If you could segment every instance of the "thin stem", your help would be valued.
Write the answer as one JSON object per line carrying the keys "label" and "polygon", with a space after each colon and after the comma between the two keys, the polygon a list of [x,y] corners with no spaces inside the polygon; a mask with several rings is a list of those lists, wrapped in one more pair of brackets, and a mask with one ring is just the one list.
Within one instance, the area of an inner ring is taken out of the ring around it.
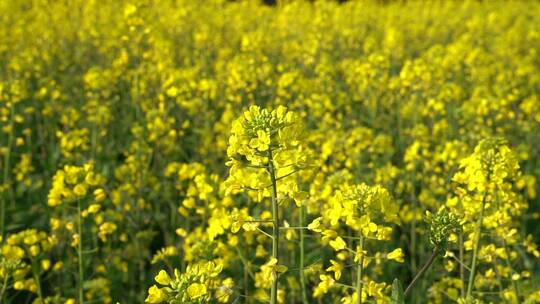
{"label": "thin stem", "polygon": [[435,260],[438,255],[439,251],[439,248],[435,247],[433,250],[431,255],[428,260],[416,275],[406,289],[404,293],[404,297],[406,297],[407,296],[418,281],[431,266]]}
{"label": "thin stem", "polygon": [[476,228],[475,235],[475,246],[473,250],[473,255],[471,265],[471,269],[469,277],[468,285],[467,289],[466,298],[470,298],[473,288],[476,271],[478,253],[480,246],[481,235],[481,231],[483,223],[483,217],[485,206],[486,196],[485,192],[482,199],[482,203],[479,217]]}
{"label": "thin stem", "polygon": [[[308,304],[308,299],[307,297],[306,286],[304,268],[304,256],[305,252],[304,241],[304,229],[300,229],[300,266],[299,264],[300,269],[299,273],[300,277],[301,290],[302,296],[302,303],[304,304]],[[305,209],[304,205],[301,205],[299,211],[299,226],[303,226],[304,224],[304,209]]]}
{"label": "thin stem", "polygon": [[83,248],[82,244],[83,240],[82,233],[82,225],[83,219],[81,213],[82,211],[81,200],[77,198],[78,214],[78,225],[77,229],[78,237],[78,245],[77,249],[78,259],[78,296],[80,304],[84,304],[84,299],[83,284],[84,280],[83,263]]}
{"label": "thin stem", "polygon": [[36,268],[36,262],[33,258],[32,260],[32,273],[37,286],[38,299],[39,298],[42,302],[43,301],[43,297],[40,279],[39,280],[39,275]]}
{"label": "thin stem", "polygon": [[274,237],[274,236],[269,234],[260,228],[258,226],[256,229],[260,232],[262,233],[271,239],[275,238]]}
{"label": "thin stem", "polygon": [[95,161],[96,161],[97,147],[97,137],[98,133],[97,126],[94,124],[92,127],[91,146],[91,159]]}
{"label": "thin stem", "polygon": [[358,261],[356,279],[357,300],[357,304],[362,304],[362,286],[363,288],[362,279],[363,266],[364,258],[364,240],[362,235],[360,235],[359,242],[359,248],[360,256]]}
{"label": "thin stem", "polygon": [[7,286],[9,275],[10,274],[6,272],[3,283],[2,288],[0,291],[0,303],[4,303],[4,296]]}
{"label": "thin stem", "polygon": [[464,270],[470,271],[470,268],[463,263],[459,258],[452,254],[453,255],[449,255],[449,257],[455,260],[458,264],[464,268]]}
{"label": "thin stem", "polygon": [[2,197],[0,204],[0,236],[4,236],[5,228],[6,201],[9,194],[10,188],[11,186],[8,180],[9,178],[9,174],[11,153],[11,149],[13,138],[13,134],[14,104],[10,108],[10,130],[8,135],[7,150],[4,156],[4,160],[3,177],[2,183],[0,186],[4,186]]}
{"label": "thin stem", "polygon": [[245,298],[245,302],[246,304],[249,303],[249,285],[248,278],[249,276],[247,268],[244,268],[244,286]]}
{"label": "thin stem", "polygon": [[464,255],[463,233],[464,232],[460,232],[459,237],[459,250],[460,270],[461,290],[461,297],[463,298],[465,297],[466,289],[465,273],[463,261]]}
{"label": "thin stem", "polygon": [[497,263],[497,258],[494,258],[493,263],[493,268],[497,278],[498,282],[499,291],[498,293],[501,298],[503,297],[503,285],[502,278],[499,271],[498,272]]}
{"label": "thin stem", "polygon": [[[277,189],[275,171],[273,160],[272,150],[270,148],[268,151],[268,171],[271,179],[272,187],[271,195],[272,211],[273,222],[272,239],[272,257],[279,260],[279,208],[277,198]],[[277,304],[278,279],[278,273],[274,270],[272,274],[271,299],[271,304]]]}
{"label": "thin stem", "polygon": [[[243,263],[244,269],[249,275],[252,279],[255,279],[255,276],[251,270],[251,264],[244,256],[239,248],[239,247],[235,246],[236,250],[240,258],[242,263]],[[246,251],[248,247],[246,245]]]}
{"label": "thin stem", "polygon": [[357,288],[354,286],[349,285],[336,282],[335,281],[334,285],[337,286],[345,288],[350,289],[356,290]]}
{"label": "thin stem", "polygon": [[301,227],[297,226],[298,227],[280,227],[280,229],[285,230],[306,230],[309,228],[305,227]]}
{"label": "thin stem", "polygon": [[[512,267],[509,259],[510,255],[507,244],[504,238],[502,238],[503,245],[505,250],[505,259],[507,266],[510,270],[511,277],[514,273],[515,273],[513,267]],[[521,303],[521,298],[518,287],[516,281],[511,278],[512,286],[514,290],[515,295],[518,302],[519,303]]]}

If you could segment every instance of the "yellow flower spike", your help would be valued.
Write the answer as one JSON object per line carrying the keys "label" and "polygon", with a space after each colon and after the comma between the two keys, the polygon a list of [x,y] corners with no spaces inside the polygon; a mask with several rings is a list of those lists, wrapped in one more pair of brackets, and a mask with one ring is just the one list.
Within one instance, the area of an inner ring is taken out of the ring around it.
{"label": "yellow flower spike", "polygon": [[71,231],[73,231],[75,226],[73,222],[67,222],[65,225],[66,230]]}
{"label": "yellow flower spike", "polygon": [[342,250],[346,248],[346,244],[344,240],[340,237],[339,236],[333,240],[332,239],[329,243],[332,248],[336,251]]}
{"label": "yellow flower spike", "polygon": [[13,289],[18,290],[24,290],[26,286],[25,286],[24,282],[20,281],[16,281],[13,285]]}
{"label": "yellow flower spike", "polygon": [[322,229],[320,229],[321,225],[321,220],[322,222],[323,217],[319,217],[315,219],[306,227],[310,230],[316,232],[322,232]]}
{"label": "yellow flower spike", "polygon": [[23,249],[17,246],[12,246],[8,245],[2,247],[2,253],[5,258],[9,260],[19,260],[23,258],[25,254]]}
{"label": "yellow flower spike", "polygon": [[60,261],[58,262],[56,262],[53,266],[53,271],[58,271],[62,269],[63,269],[64,265],[64,263]]}
{"label": "yellow flower spike", "polygon": [[322,239],[325,240],[329,240],[333,238],[337,237],[337,232],[333,230],[327,229],[323,231],[322,230],[322,235],[323,235]]}
{"label": "yellow flower spike", "polygon": [[283,120],[285,117],[286,112],[287,114],[287,107],[280,105],[280,107],[279,105],[275,111],[276,116],[278,120]]}
{"label": "yellow flower spike", "polygon": [[39,246],[37,245],[32,245],[29,250],[30,254],[35,257],[35,256],[39,255],[39,254],[41,251]]}
{"label": "yellow flower spike", "polygon": [[158,288],[156,285],[151,286],[148,291],[148,296],[145,300],[146,303],[156,304],[165,302],[167,300],[167,296],[163,289]]}
{"label": "yellow flower spike", "polygon": [[79,241],[79,239],[80,239],[78,234],[76,233],[72,235],[70,245],[72,247],[76,247],[78,245]]}
{"label": "yellow flower spike", "polygon": [[195,300],[200,298],[206,295],[207,293],[207,289],[205,285],[203,284],[197,283],[193,283],[187,288],[187,292],[191,300]]}
{"label": "yellow flower spike", "polygon": [[101,273],[106,273],[107,271],[107,269],[105,265],[101,264],[102,265],[98,265],[96,268],[96,272]]}
{"label": "yellow flower spike", "polygon": [[350,257],[350,253],[347,251],[340,251],[336,253],[336,258],[341,261],[344,261]]}
{"label": "yellow flower spike", "polygon": [[403,263],[404,261],[404,254],[401,248],[396,248],[398,249],[395,249],[391,252],[386,255],[387,259],[392,260],[394,260],[400,263]]}
{"label": "yellow flower spike", "polygon": [[444,266],[444,267],[447,272],[451,272],[455,269],[455,265],[452,261],[448,260],[447,260]]}
{"label": "yellow flower spike", "polygon": [[94,190],[93,194],[94,194],[95,201],[99,203],[104,201],[106,198],[106,194],[104,190],[100,188],[99,188],[95,190]]}
{"label": "yellow flower spike", "polygon": [[91,214],[96,213],[101,209],[101,205],[97,204],[92,204],[88,207],[87,211]]}
{"label": "yellow flower spike", "polygon": [[73,189],[74,194],[78,196],[78,197],[82,197],[86,195],[87,191],[88,190],[86,185],[82,184],[77,184]]}
{"label": "yellow flower spike", "polygon": [[280,265],[278,264],[278,260],[275,258],[271,258],[267,263],[262,266],[261,265],[261,269],[266,270],[268,271],[268,275],[272,276],[275,272],[277,274],[286,272],[288,269],[288,267],[284,265]]}
{"label": "yellow flower spike", "polygon": [[266,250],[263,246],[259,244],[256,248],[255,256],[261,258],[265,257],[268,254]]}
{"label": "yellow flower spike", "polygon": [[33,293],[37,293],[37,286],[36,282],[33,278],[31,279],[26,280],[25,285],[26,285],[25,288],[26,289]]}
{"label": "yellow flower spike", "polygon": [[290,228],[290,224],[285,220],[283,226],[286,230],[285,231],[285,239],[291,241],[295,236],[294,230],[290,229],[286,229],[289,228]]}
{"label": "yellow flower spike", "polygon": [[175,231],[177,235],[182,237],[186,237],[188,234],[186,230],[182,228],[179,228],[175,230]]}
{"label": "yellow flower spike", "polygon": [[314,298],[318,298],[327,293],[328,293],[329,289],[335,284],[335,280],[330,276],[326,275],[320,275],[319,277],[321,281],[314,290],[313,292],[313,296]]}
{"label": "yellow flower spike", "polygon": [[39,240],[37,234],[33,233],[30,235],[25,237],[23,241],[25,245],[32,245],[38,242]]}
{"label": "yellow flower spike", "polygon": [[334,273],[335,280],[339,280],[340,279],[343,268],[343,267],[340,263],[335,261],[331,259],[330,261],[332,265],[332,266],[327,268],[326,271],[333,271]]}
{"label": "yellow flower spike", "polygon": [[228,238],[227,244],[234,247],[238,245],[239,243],[239,238],[235,235],[229,235]]}
{"label": "yellow flower spike", "polygon": [[107,242],[107,236],[115,232],[117,228],[116,224],[109,222],[104,222],[106,223],[102,223],[99,227],[99,230],[98,235],[101,240],[105,242],[106,240]]}
{"label": "yellow flower spike", "polygon": [[160,284],[166,286],[170,284],[171,280],[171,279],[165,270],[160,270],[158,274],[155,278],[155,281]]}

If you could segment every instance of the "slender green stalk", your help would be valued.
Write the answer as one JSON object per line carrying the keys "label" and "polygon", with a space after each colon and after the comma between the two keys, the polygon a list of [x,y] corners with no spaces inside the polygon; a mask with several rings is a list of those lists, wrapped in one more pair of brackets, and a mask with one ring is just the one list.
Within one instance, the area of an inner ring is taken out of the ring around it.
{"label": "slender green stalk", "polygon": [[493,268],[497,278],[498,282],[499,291],[499,295],[502,299],[503,297],[503,285],[502,278],[499,271],[498,272],[497,263],[497,258],[494,258],[493,263]]}
{"label": "slender green stalk", "polygon": [[[273,160],[272,150],[270,148],[268,151],[268,160],[269,162],[268,171],[270,175],[272,186],[271,196],[272,210],[273,223],[272,238],[272,257],[279,261],[279,208],[277,198],[277,186],[276,181],[275,170]],[[274,270],[272,275],[271,298],[271,304],[277,304],[278,279],[278,273]]]}
{"label": "slender green stalk", "polygon": [[6,291],[9,277],[9,273],[6,273],[4,279],[2,286],[2,289],[0,291],[0,303],[4,303],[4,299],[5,291]]}
{"label": "slender green stalk", "polygon": [[39,277],[38,270],[36,264],[36,262],[33,258],[32,260],[32,273],[37,286],[38,299],[39,298],[42,302],[43,301],[43,297],[40,279]]}
{"label": "slender green stalk", "polygon": [[0,236],[3,236],[4,234],[5,215],[5,206],[6,204],[4,195],[2,195],[2,197],[0,200]]}
{"label": "slender green stalk", "polygon": [[[247,272],[250,278],[251,277],[253,280],[255,277],[255,276],[253,272],[251,270],[252,266],[249,260],[246,259],[239,248],[237,247],[235,247],[238,254],[243,265],[244,269],[246,269]],[[246,246],[246,254],[249,253],[247,252],[248,248]]]}
{"label": "slender green stalk", "polygon": [[357,300],[357,304],[362,304],[362,286],[363,288],[362,279],[363,268],[364,256],[363,252],[364,248],[364,239],[362,235],[360,235],[359,242],[359,248],[360,256],[358,261],[356,279]]}
{"label": "slender green stalk", "polygon": [[10,130],[8,135],[7,144],[7,148],[6,152],[4,156],[4,160],[3,175],[2,186],[7,188],[3,190],[2,197],[0,203],[0,236],[3,236],[5,231],[5,223],[6,205],[10,184],[8,180],[9,178],[9,174],[11,154],[11,148],[13,140],[13,132],[14,108],[13,110],[14,104],[10,108]]}
{"label": "slender green stalk", "polygon": [[464,232],[460,232],[459,235],[459,250],[460,270],[461,290],[461,297],[464,298],[465,296],[466,290],[465,271],[463,262],[464,254],[463,233]]}
{"label": "slender green stalk", "polygon": [[77,303],[84,304],[84,298],[83,285],[84,281],[83,262],[83,239],[82,235],[83,231],[82,230],[83,219],[81,213],[82,211],[81,200],[77,199],[78,220],[77,224],[78,242],[77,250],[78,258],[78,295],[79,301]]}
{"label": "slender green stalk", "polygon": [[424,265],[419,271],[413,279],[406,289],[404,293],[404,298],[408,295],[419,280],[424,274],[431,266],[435,260],[439,252],[439,248],[435,247],[437,248],[434,248],[428,260]]}
{"label": "slender green stalk", "polygon": [[244,289],[245,301],[244,303],[248,304],[249,302],[249,284],[248,279],[249,281],[249,276],[247,267],[244,267]]}
{"label": "slender green stalk", "polygon": [[96,125],[94,124],[92,128],[91,143],[91,159],[95,161],[96,161],[97,149],[97,141],[98,129]]}
{"label": "slender green stalk", "polygon": [[485,206],[486,194],[484,193],[482,200],[482,204],[480,213],[478,221],[476,226],[475,233],[475,246],[473,250],[473,253],[468,284],[466,296],[467,299],[471,297],[472,291],[473,289],[477,263],[478,253],[480,247],[481,233],[483,222],[483,217]]}
{"label": "slender green stalk", "polygon": [[[304,304],[308,304],[308,299],[307,297],[306,286],[304,268],[304,256],[305,252],[304,235],[304,229],[300,229],[300,263],[299,267],[300,269],[299,276],[300,274],[300,279],[302,298],[302,303]],[[302,205],[299,210],[299,226],[302,227],[304,226],[304,211],[305,207]]]}
{"label": "slender green stalk", "polygon": [[[505,251],[506,254],[505,259],[507,266],[510,270],[510,274],[513,275],[515,272],[512,266],[511,265],[509,258],[510,254],[507,244],[504,238],[502,238],[502,240]],[[512,285],[516,298],[517,299],[520,304],[521,302],[521,297],[517,284],[515,280],[511,279]]]}

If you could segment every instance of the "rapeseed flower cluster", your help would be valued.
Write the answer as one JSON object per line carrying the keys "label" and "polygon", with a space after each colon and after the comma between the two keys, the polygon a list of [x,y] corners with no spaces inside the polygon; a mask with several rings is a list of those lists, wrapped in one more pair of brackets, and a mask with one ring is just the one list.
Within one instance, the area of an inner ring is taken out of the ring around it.
{"label": "rapeseed flower cluster", "polygon": [[451,1],[437,2],[298,0],[266,5],[262,1],[188,0],[158,1],[143,0],[99,1],[0,0],[0,165],[0,303],[70,304],[99,303],[344,303],[540,303],[540,206],[539,202],[540,80],[540,3],[532,1]]}

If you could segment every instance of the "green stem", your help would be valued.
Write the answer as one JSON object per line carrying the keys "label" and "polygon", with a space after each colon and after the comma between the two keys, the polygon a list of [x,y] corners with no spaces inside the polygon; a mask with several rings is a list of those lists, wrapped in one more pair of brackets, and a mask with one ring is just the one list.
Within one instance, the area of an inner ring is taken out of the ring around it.
{"label": "green stem", "polygon": [[412,289],[419,280],[424,274],[431,266],[435,260],[439,252],[439,248],[435,247],[437,248],[434,248],[431,255],[428,260],[413,279],[406,289],[404,293],[404,297],[405,297],[410,293]]}
{"label": "green stem", "polygon": [[[513,267],[512,267],[509,259],[510,255],[507,244],[504,238],[502,238],[502,240],[505,251],[506,254],[505,259],[507,266],[510,270],[510,272],[511,276],[515,273]],[[512,286],[514,290],[515,295],[518,302],[518,303],[522,303],[521,298],[518,287],[516,281],[511,278]]]}
{"label": "green stem", "polygon": [[[304,304],[308,304],[308,299],[307,297],[306,286],[304,268],[304,256],[305,252],[304,235],[304,229],[300,229],[300,270],[299,275],[300,273],[300,279],[302,298],[302,303]],[[304,211],[305,207],[302,205],[299,210],[299,226],[303,227],[304,225]]]}
{"label": "green stem", "polygon": [[32,271],[35,282],[36,281],[38,297],[42,302],[43,300],[43,296],[41,286],[41,284],[38,273],[38,269],[36,269],[36,261],[32,259]]}
{"label": "green stem", "polygon": [[4,236],[5,228],[6,200],[7,202],[8,192],[12,190],[9,189],[11,186],[8,180],[9,176],[10,163],[12,142],[13,140],[13,135],[14,105],[10,106],[10,130],[8,135],[7,150],[4,156],[4,162],[2,186],[6,187],[6,189],[3,189],[2,198],[0,204],[0,236]]}
{"label": "green stem", "polygon": [[78,231],[77,232],[79,237],[78,242],[77,252],[78,256],[78,292],[79,304],[84,304],[84,298],[83,285],[84,281],[83,264],[83,248],[82,241],[83,243],[82,230],[82,225],[83,219],[81,214],[82,210],[81,203],[80,199],[77,199],[78,220],[77,227]]}
{"label": "green stem", "polygon": [[4,279],[3,283],[2,288],[0,291],[0,303],[4,303],[4,298],[5,292],[7,288],[8,279],[9,277],[9,273],[6,273]]}
{"label": "green stem", "polygon": [[[273,225],[272,236],[272,257],[279,261],[279,211],[277,197],[277,189],[275,171],[273,160],[272,150],[270,148],[268,151],[268,159],[269,163],[268,170],[271,180],[272,184],[271,198],[272,208]],[[270,304],[277,304],[278,278],[278,273],[274,270],[272,274],[271,299]]]}
{"label": "green stem", "polygon": [[485,192],[482,199],[482,204],[480,213],[479,217],[475,231],[475,246],[473,251],[473,255],[470,269],[471,269],[469,277],[468,285],[467,290],[466,297],[468,300],[471,296],[473,288],[476,271],[478,252],[480,247],[481,233],[483,222],[483,217],[485,206],[486,196]]}
{"label": "green stem", "polygon": [[499,297],[503,298],[503,285],[502,278],[499,271],[498,272],[497,263],[497,258],[494,258],[493,263],[493,268],[496,275],[498,281],[499,293]]}
{"label": "green stem", "polygon": [[97,149],[97,140],[98,130],[96,125],[94,124],[92,128],[91,143],[91,159],[95,161],[96,161]]}
{"label": "green stem", "polygon": [[249,277],[248,270],[245,266],[244,271],[244,287],[245,303],[248,304],[249,302]]}
{"label": "green stem", "polygon": [[356,281],[357,299],[357,304],[362,304],[362,275],[363,271],[364,253],[363,254],[364,248],[364,240],[362,235],[360,235],[359,242],[359,249],[360,255],[357,267]]}
{"label": "green stem", "polygon": [[461,297],[464,298],[465,296],[466,289],[465,272],[463,261],[464,255],[463,235],[463,232],[460,232],[459,237],[459,250],[460,270],[461,290]]}
{"label": "green stem", "polygon": [[4,234],[5,213],[5,206],[6,204],[4,195],[2,193],[2,196],[0,204],[0,236],[3,236]]}
{"label": "green stem", "polygon": [[[251,270],[251,264],[244,256],[241,251],[238,247],[235,247],[236,250],[240,259],[242,262],[244,270],[247,272],[252,279],[256,278],[255,277],[254,273]],[[246,252],[248,248],[246,245]]]}

